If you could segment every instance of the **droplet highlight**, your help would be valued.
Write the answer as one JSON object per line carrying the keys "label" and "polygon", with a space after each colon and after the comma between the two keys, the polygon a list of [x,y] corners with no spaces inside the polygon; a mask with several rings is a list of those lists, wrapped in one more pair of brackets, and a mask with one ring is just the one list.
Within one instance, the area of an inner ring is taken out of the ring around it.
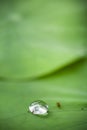
{"label": "droplet highlight", "polygon": [[43,115],[44,116],[48,114],[48,105],[43,101],[40,100],[32,102],[29,106],[29,110],[32,114],[37,115]]}

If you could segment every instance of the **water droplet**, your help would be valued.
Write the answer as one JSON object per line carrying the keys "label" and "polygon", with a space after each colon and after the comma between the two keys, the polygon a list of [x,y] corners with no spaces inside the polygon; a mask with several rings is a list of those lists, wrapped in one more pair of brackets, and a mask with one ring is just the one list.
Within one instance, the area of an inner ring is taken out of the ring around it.
{"label": "water droplet", "polygon": [[29,107],[30,112],[36,115],[47,115],[48,113],[48,106],[44,101],[38,100],[39,101],[35,101],[30,104]]}

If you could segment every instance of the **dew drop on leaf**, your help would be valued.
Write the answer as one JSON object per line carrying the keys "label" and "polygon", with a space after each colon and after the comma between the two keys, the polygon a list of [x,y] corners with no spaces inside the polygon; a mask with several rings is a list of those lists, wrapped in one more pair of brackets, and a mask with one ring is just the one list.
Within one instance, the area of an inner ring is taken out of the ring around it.
{"label": "dew drop on leaf", "polygon": [[47,115],[48,113],[48,105],[43,101],[40,100],[32,102],[29,106],[29,110],[32,114],[37,115]]}

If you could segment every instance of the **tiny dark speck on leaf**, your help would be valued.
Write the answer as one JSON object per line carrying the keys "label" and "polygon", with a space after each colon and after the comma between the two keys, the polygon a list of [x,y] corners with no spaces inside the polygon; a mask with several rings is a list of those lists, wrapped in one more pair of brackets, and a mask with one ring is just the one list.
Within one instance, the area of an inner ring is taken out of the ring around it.
{"label": "tiny dark speck on leaf", "polygon": [[56,104],[58,108],[61,108],[61,106],[60,102],[57,102]]}

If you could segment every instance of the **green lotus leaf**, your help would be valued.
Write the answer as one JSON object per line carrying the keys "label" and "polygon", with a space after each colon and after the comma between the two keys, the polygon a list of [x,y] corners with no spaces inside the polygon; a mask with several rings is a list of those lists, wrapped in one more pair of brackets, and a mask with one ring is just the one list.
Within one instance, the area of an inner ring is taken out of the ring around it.
{"label": "green lotus leaf", "polygon": [[5,77],[10,79],[15,78],[24,78],[28,77],[30,78],[35,77],[49,73],[57,69],[59,69],[75,61],[84,56],[84,45],[83,47],[84,39],[85,28],[84,21],[84,10],[85,10],[81,2],[75,1],[62,1],[50,0],[52,1],[46,0],[31,0],[19,1],[21,0],[16,1],[12,0],[12,1],[8,0],[10,1],[3,0],[5,1],[0,1],[0,77]]}
{"label": "green lotus leaf", "polygon": [[[76,130],[80,130],[87,129],[87,79],[86,81],[87,73],[87,63],[86,61],[82,61],[77,64],[72,65],[67,68],[63,69],[63,71],[59,72],[55,75],[49,76],[43,79],[29,81],[23,82],[3,81],[0,82],[0,124],[1,130],[12,129],[17,130],[26,129],[24,130],[33,129],[31,130],[41,129],[54,130],[52,129],[59,130],[57,129],[64,130]],[[39,117],[34,115],[29,112],[28,113],[28,108],[31,102],[35,101],[36,100],[40,100],[44,101],[48,104],[49,108],[49,111],[48,116],[44,117]],[[57,105],[58,101],[62,107],[58,107]]]}
{"label": "green lotus leaf", "polygon": [[[84,14],[85,9],[84,2],[77,0],[24,0],[26,1],[20,0],[4,0],[0,2],[0,130],[54,130],[86,130],[87,128],[87,65],[87,60],[85,56],[86,48],[84,44],[82,44],[86,41],[85,35],[86,31],[85,27]],[[49,107],[48,115],[43,117],[44,116],[36,116],[29,112],[28,108],[30,104],[37,100],[41,100],[47,103]],[[16,79],[18,80],[11,80]],[[32,78],[32,80],[29,79]]]}

